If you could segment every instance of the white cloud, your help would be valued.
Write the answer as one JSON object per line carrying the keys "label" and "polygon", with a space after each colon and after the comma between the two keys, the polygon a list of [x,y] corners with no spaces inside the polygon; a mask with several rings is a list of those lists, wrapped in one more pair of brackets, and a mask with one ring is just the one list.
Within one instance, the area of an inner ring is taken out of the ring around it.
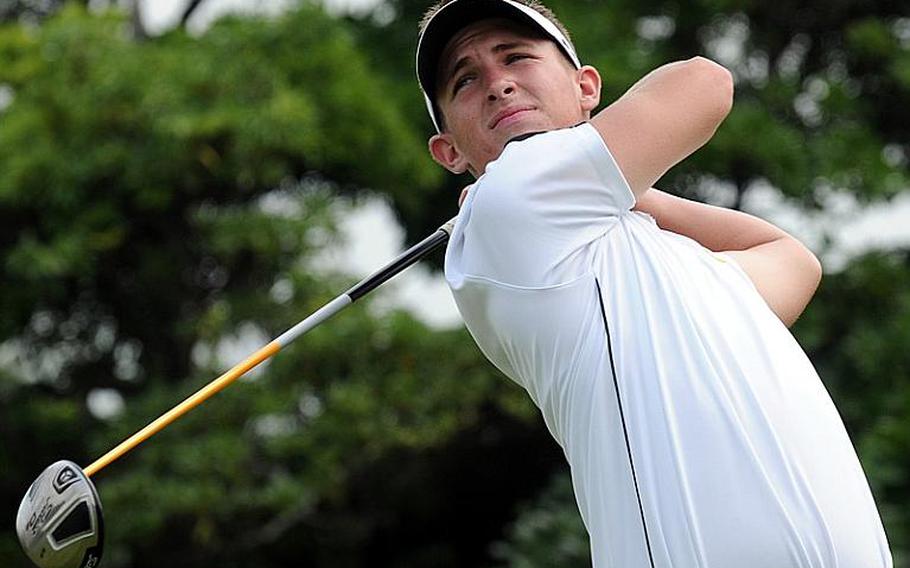
{"label": "white cloud", "polygon": [[[340,229],[343,237],[337,246],[328,247],[310,264],[314,269],[329,268],[361,277],[365,277],[381,267],[405,250],[404,231],[397,222],[390,206],[381,198],[371,198],[354,208],[342,206]],[[428,325],[439,328],[449,328],[461,325],[461,319],[442,273],[432,270],[422,262],[400,274],[383,286],[376,294],[375,307],[381,312],[400,307],[408,310]],[[442,255],[443,251],[436,251],[435,255]]]}

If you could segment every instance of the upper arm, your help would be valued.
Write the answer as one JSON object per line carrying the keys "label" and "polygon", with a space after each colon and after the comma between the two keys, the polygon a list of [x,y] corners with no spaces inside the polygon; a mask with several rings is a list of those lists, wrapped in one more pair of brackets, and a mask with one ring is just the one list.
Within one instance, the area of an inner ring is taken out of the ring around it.
{"label": "upper arm", "polygon": [[595,116],[591,121],[606,143],[637,198],[650,188],[664,173],[708,141],[731,108],[733,84],[729,71],[705,58],[697,57],[691,59],[662,66],[645,77],[620,98]]}
{"label": "upper arm", "polygon": [[764,300],[785,325],[791,326],[803,311],[816,290],[820,281],[822,272],[818,259],[796,239],[788,236],[746,250],[726,252],[747,274]]}

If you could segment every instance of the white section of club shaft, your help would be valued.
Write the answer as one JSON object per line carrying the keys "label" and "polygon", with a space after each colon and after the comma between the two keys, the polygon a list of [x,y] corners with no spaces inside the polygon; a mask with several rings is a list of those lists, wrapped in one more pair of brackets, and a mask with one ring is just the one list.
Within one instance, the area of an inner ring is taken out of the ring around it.
{"label": "white section of club shaft", "polygon": [[446,242],[453,229],[455,219],[452,219],[431,235],[401,254],[395,259],[379,270],[357,284],[278,337],[275,341],[283,348],[305,333],[309,331],[372,290],[390,279],[406,268],[410,266]]}
{"label": "white section of club shaft", "polygon": [[346,294],[342,294],[291,328],[276,339],[282,348],[285,347],[299,337],[317,326],[337,313],[352,303],[352,299]]}

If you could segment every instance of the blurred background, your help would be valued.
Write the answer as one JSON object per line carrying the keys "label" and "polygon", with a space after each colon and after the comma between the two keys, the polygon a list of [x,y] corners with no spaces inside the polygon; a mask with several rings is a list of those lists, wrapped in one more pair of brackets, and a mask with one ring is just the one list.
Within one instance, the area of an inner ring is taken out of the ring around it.
{"label": "blurred background", "polygon": [[[14,515],[27,487],[43,468],[62,457],[86,464],[455,214],[458,191],[471,180],[449,176],[431,162],[424,147],[431,128],[412,73],[416,24],[428,3],[414,0],[309,1],[191,0],[104,1],[0,0],[0,566],[27,567],[14,533]],[[95,477],[108,519],[105,567],[588,567],[587,546],[562,456],[526,395],[487,364],[464,330],[442,280],[439,254],[303,338],[292,347]],[[904,1],[549,0],[573,33],[582,59],[602,70],[607,104],[652,68],[671,60],[707,54],[735,72],[735,108],[710,144],[667,174],[658,188],[765,216],[802,238],[823,260],[827,277],[794,332],[817,366],[849,429],[879,505],[898,568],[910,568],[910,348],[910,16]]]}

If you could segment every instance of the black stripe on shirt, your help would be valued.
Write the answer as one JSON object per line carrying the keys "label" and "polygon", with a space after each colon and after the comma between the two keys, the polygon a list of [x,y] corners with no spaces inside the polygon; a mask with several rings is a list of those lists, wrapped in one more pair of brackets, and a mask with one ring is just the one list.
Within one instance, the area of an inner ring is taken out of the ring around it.
{"label": "black stripe on shirt", "polygon": [[602,295],[602,291],[598,279],[595,280],[607,343],[607,347],[616,395],[628,456],[630,468],[635,488],[650,564],[651,568],[655,566],[643,508],[641,495],[635,469],[631,446],[625,419],[615,366],[613,355],[612,344],[610,330],[605,311]]}

